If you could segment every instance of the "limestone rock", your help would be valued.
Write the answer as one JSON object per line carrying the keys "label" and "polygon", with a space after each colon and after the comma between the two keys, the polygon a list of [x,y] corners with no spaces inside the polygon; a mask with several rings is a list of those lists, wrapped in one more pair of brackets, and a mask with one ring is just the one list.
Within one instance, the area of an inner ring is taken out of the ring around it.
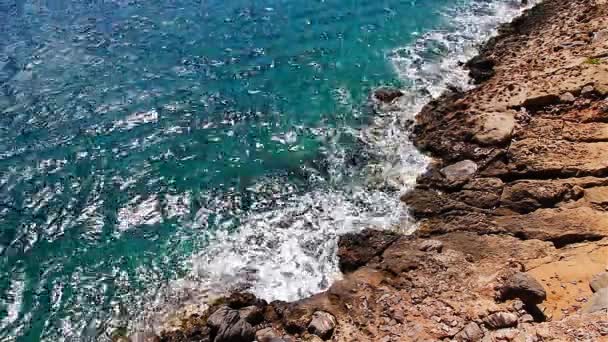
{"label": "limestone rock", "polygon": [[608,288],[603,288],[593,294],[589,301],[582,311],[585,313],[592,313],[602,311],[608,311]]}
{"label": "limestone rock", "polygon": [[542,303],[546,298],[546,293],[542,285],[532,276],[526,273],[518,272],[507,279],[500,289],[500,296],[502,300],[512,299],[517,298],[521,299],[524,303],[532,305]]}
{"label": "limestone rock", "polygon": [[308,332],[318,336],[325,340],[329,339],[333,333],[336,326],[336,321],[335,317],[331,314],[326,312],[318,311],[313,314],[313,318],[308,327]]}
{"label": "limestone rock", "polygon": [[593,276],[590,282],[590,286],[593,291],[593,292],[597,292],[602,289],[604,288],[608,288],[608,272],[602,272]]}
{"label": "limestone rock", "polygon": [[469,178],[474,175],[478,168],[477,164],[470,160],[464,160],[445,167],[440,170],[440,171],[449,181],[465,180]]}
{"label": "limestone rock", "polygon": [[484,319],[484,322],[488,328],[495,330],[497,329],[506,328],[517,326],[518,320],[518,316],[512,313],[504,312],[499,312],[490,315]]}
{"label": "limestone rock", "polygon": [[419,250],[424,251],[434,251],[439,253],[441,252],[443,248],[443,244],[441,241],[435,240],[424,240],[423,242],[419,244]]}
{"label": "limestone rock", "polygon": [[484,334],[478,324],[474,322],[471,322],[465,326],[455,337],[456,340],[460,342],[468,342],[479,341],[483,338]]}
{"label": "limestone rock", "polygon": [[515,114],[512,110],[507,112],[502,112],[490,113],[483,115],[478,119],[477,126],[477,131],[473,137],[476,142],[485,145],[493,145],[507,143],[510,139],[515,126]]}

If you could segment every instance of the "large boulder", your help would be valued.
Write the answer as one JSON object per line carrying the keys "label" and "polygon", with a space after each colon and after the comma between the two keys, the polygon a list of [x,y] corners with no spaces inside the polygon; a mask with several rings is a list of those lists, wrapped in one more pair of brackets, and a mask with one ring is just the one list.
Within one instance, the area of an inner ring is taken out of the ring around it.
{"label": "large boulder", "polygon": [[242,319],[239,311],[223,305],[207,318],[207,325],[210,329],[210,332],[214,342],[251,342],[255,337],[255,330],[251,324],[244,319]]}
{"label": "large boulder", "polygon": [[515,112],[511,111],[503,112],[488,113],[480,116],[476,124],[477,127],[473,139],[480,144],[485,145],[498,145],[507,143],[511,138],[516,123],[515,118]]}
{"label": "large boulder", "polygon": [[546,299],[546,292],[542,285],[533,277],[527,273],[517,272],[507,279],[500,288],[499,293],[502,300],[505,300],[519,298],[523,302],[530,305],[533,305],[541,303]]}

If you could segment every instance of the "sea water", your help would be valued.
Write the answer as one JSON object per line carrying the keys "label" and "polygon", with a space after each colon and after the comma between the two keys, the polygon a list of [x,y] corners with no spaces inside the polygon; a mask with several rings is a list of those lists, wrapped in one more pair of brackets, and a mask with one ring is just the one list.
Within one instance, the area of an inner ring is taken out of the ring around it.
{"label": "sea water", "polygon": [[[197,0],[72,0],[1,0],[0,5],[0,341],[66,341],[107,340],[115,329],[150,328],[158,323],[160,314],[190,303],[202,305],[214,295],[233,290],[248,290],[265,299],[295,300],[323,290],[340,277],[336,257],[337,238],[341,234],[366,228],[393,229],[406,233],[416,228],[398,197],[411,186],[428,161],[408,141],[408,127],[420,107],[450,85],[468,87],[466,72],[459,66],[498,25],[522,11],[517,0]],[[405,94],[389,111],[377,112],[369,106],[369,94],[375,87],[388,85],[401,88]]]}

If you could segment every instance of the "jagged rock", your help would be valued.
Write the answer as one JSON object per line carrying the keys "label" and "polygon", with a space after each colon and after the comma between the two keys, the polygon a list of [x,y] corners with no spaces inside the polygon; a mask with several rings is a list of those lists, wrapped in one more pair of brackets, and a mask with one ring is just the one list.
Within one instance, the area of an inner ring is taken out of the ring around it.
{"label": "jagged rock", "polygon": [[602,289],[604,288],[608,288],[608,272],[603,272],[593,276],[590,282],[590,286],[593,291],[593,292],[597,292]]}
{"label": "jagged rock", "polygon": [[569,92],[567,92],[560,95],[560,101],[563,103],[572,103],[576,100],[575,96],[571,93]]}
{"label": "jagged rock", "polygon": [[256,325],[262,322],[264,318],[262,309],[260,307],[256,306],[249,306],[239,309],[239,315],[241,319],[243,319],[253,325]]}
{"label": "jagged rock", "polygon": [[308,332],[318,336],[325,340],[329,339],[333,333],[336,326],[336,321],[335,317],[331,314],[326,312],[318,311],[313,314],[313,318],[308,327]]}
{"label": "jagged rock", "polygon": [[476,163],[470,160],[464,160],[445,167],[439,171],[450,181],[466,180],[468,179],[477,172],[478,167]]}
{"label": "jagged rock", "polygon": [[526,273],[518,272],[507,279],[500,289],[500,296],[502,300],[512,299],[517,298],[521,299],[524,303],[533,305],[541,303],[546,299],[546,293],[542,285],[532,276]]}
{"label": "jagged rock", "polygon": [[392,232],[367,229],[362,232],[346,234],[340,237],[338,245],[339,248],[338,253],[340,269],[344,272],[350,272],[364,265],[374,257],[380,254],[393,242],[398,238],[398,235]]}
{"label": "jagged rock", "polygon": [[480,341],[484,336],[483,332],[477,323],[473,322],[470,322],[454,337],[457,341],[462,342],[467,342]]}
{"label": "jagged rock", "polygon": [[390,103],[397,98],[403,96],[404,94],[403,92],[398,89],[394,88],[386,87],[382,87],[377,89],[376,89],[373,96],[378,100],[385,103]]}
{"label": "jagged rock", "polygon": [[207,318],[207,324],[211,330],[211,335],[215,337],[213,342],[249,342],[253,340],[255,335],[255,331],[252,325],[240,317],[239,312],[226,306],[222,306]]}
{"label": "jagged rock", "polygon": [[509,141],[511,138],[512,133],[515,127],[515,112],[509,111],[505,112],[490,113],[480,116],[477,122],[477,131],[473,137],[476,142],[485,145],[492,145],[503,144]]}
{"label": "jagged rock", "polygon": [[419,250],[424,251],[434,251],[439,253],[441,252],[443,248],[443,244],[441,241],[435,240],[424,240],[423,242],[419,244]]}
{"label": "jagged rock", "polygon": [[603,288],[593,294],[589,300],[587,304],[583,309],[583,313],[592,313],[602,311],[608,311],[608,288]]}
{"label": "jagged rock", "polygon": [[468,61],[465,65],[469,70],[469,76],[478,84],[491,78],[495,73],[494,69],[495,63],[492,59],[479,55]]}
{"label": "jagged rock", "polygon": [[507,328],[517,326],[518,320],[518,316],[512,313],[504,312],[500,312],[489,315],[485,318],[484,322],[488,328],[494,330],[503,328]]}

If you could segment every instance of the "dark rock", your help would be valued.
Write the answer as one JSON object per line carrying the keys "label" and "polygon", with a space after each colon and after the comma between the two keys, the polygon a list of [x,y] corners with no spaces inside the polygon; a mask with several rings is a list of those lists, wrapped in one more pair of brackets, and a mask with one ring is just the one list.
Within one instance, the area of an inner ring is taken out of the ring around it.
{"label": "dark rock", "polygon": [[242,292],[233,292],[229,297],[225,299],[225,303],[231,308],[238,309],[253,305],[262,307],[268,304],[263,300],[259,299],[254,295],[250,293]]}
{"label": "dark rock", "polygon": [[608,288],[603,288],[593,294],[589,301],[582,311],[584,313],[591,313],[603,311],[608,311]]}
{"label": "dark rock", "polygon": [[419,250],[424,251],[434,251],[440,253],[443,249],[443,244],[441,241],[435,240],[424,240],[423,242],[419,244]]}
{"label": "dark rock", "polygon": [[308,332],[318,336],[325,340],[329,339],[333,333],[336,326],[336,320],[334,316],[329,313],[321,311],[316,311],[313,315],[312,319],[308,327]]}
{"label": "dark rock", "polygon": [[478,84],[487,80],[494,76],[495,72],[494,69],[495,63],[493,60],[483,56],[476,56],[467,62],[465,65],[469,70],[469,76]]}
{"label": "dark rock", "polygon": [[504,312],[498,312],[488,316],[483,320],[487,327],[494,330],[504,328],[513,327],[517,325],[518,321],[518,316],[512,313]]}
{"label": "dark rock", "polygon": [[546,298],[546,293],[542,285],[532,276],[526,273],[518,272],[507,279],[500,289],[500,296],[501,300],[505,300],[517,298],[521,299],[525,304],[532,305],[542,303]]}
{"label": "dark rock", "polygon": [[397,98],[403,96],[404,94],[403,92],[398,89],[386,87],[383,87],[376,89],[373,96],[378,100],[385,103],[390,103]]}
{"label": "dark rock", "polygon": [[484,334],[478,324],[474,322],[471,322],[465,326],[457,335],[456,333],[455,339],[460,342],[468,342],[479,341],[483,338]]}
{"label": "dark rock", "polygon": [[269,327],[270,328],[265,328],[257,331],[255,335],[256,339],[256,341],[261,342],[280,342],[284,341],[284,340],[280,338],[280,334],[275,330],[273,328]]}
{"label": "dark rock", "polygon": [[560,100],[560,97],[554,94],[545,94],[527,98],[522,104],[522,106],[529,109],[535,109],[551,105],[558,104]]}
{"label": "dark rock", "polygon": [[240,317],[239,312],[226,306],[222,306],[212,314],[211,314],[207,320],[207,324],[211,330],[211,336],[215,336],[213,341],[218,342],[249,342],[253,340],[255,335],[255,331],[252,325]]}
{"label": "dark rock", "polygon": [[256,306],[248,306],[243,308],[239,309],[239,314],[241,319],[243,319],[253,325],[256,325],[261,323],[264,319],[264,313],[262,309],[260,307]]}
{"label": "dark rock", "polygon": [[359,233],[351,233],[341,236],[338,244],[339,248],[338,253],[340,269],[344,272],[351,272],[364,265],[374,257],[381,254],[388,246],[398,238],[397,234],[392,232],[367,229]]}
{"label": "dark rock", "polygon": [[597,292],[603,288],[608,288],[608,272],[603,272],[593,276],[590,282],[590,286],[593,291],[593,292]]}

